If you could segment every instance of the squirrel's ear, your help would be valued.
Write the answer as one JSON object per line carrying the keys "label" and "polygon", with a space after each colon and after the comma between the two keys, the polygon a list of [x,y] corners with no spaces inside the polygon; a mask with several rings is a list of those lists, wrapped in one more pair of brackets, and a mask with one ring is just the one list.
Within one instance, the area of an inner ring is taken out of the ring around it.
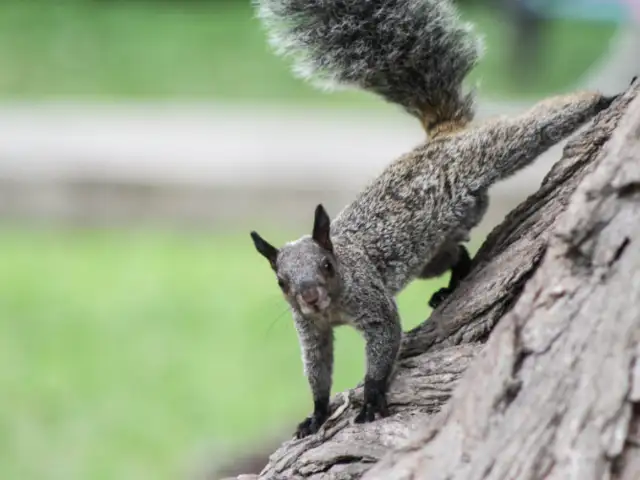
{"label": "squirrel's ear", "polygon": [[316,207],[312,237],[321,247],[331,252],[333,251],[333,246],[330,237],[330,219],[323,206],[320,204]]}
{"label": "squirrel's ear", "polygon": [[251,234],[250,234],[256,249],[256,250],[268,260],[274,270],[276,270],[276,261],[278,253],[278,249],[274,247],[266,241],[256,232],[252,230]]}

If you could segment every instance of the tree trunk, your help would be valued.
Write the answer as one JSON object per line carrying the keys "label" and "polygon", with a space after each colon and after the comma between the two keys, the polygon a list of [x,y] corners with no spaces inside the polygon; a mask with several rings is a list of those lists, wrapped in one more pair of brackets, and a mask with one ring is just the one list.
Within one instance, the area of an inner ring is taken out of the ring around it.
{"label": "tree trunk", "polygon": [[640,98],[633,100],[640,86],[638,81],[630,91],[594,120],[591,126],[565,146],[563,157],[546,177],[540,189],[516,209],[489,236],[474,260],[473,272],[447,300],[420,326],[405,334],[397,375],[388,394],[391,417],[358,426],[352,422],[363,397],[361,387],[337,395],[332,402],[333,415],[317,435],[284,443],[272,456],[259,478],[270,479],[417,479],[513,479],[517,478],[640,479],[640,362],[635,362],[640,353]]}

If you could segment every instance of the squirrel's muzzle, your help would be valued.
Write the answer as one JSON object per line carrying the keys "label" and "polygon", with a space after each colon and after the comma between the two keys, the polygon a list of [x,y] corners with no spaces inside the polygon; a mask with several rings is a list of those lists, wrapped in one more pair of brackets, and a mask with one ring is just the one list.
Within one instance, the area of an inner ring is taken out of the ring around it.
{"label": "squirrel's muzzle", "polygon": [[314,305],[318,303],[320,297],[317,286],[312,286],[314,287],[307,288],[301,292],[301,296],[305,303],[309,305]]}
{"label": "squirrel's muzzle", "polygon": [[304,314],[319,313],[328,307],[331,303],[329,295],[326,289],[322,286],[315,284],[306,286],[300,290],[297,296],[297,301],[300,308]]}

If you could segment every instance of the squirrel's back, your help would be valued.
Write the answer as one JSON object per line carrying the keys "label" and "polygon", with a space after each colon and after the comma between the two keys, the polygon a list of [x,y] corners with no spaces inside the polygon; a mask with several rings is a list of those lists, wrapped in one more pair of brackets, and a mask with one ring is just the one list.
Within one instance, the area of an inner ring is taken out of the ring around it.
{"label": "squirrel's back", "polygon": [[323,86],[353,86],[373,92],[394,103],[398,104],[420,120],[428,132],[447,123],[464,124],[473,118],[473,94],[463,92],[462,81],[477,63],[482,48],[480,38],[473,34],[471,24],[461,22],[451,0],[253,0],[258,4],[260,18],[267,27],[271,42],[280,54],[293,57],[295,73]]}

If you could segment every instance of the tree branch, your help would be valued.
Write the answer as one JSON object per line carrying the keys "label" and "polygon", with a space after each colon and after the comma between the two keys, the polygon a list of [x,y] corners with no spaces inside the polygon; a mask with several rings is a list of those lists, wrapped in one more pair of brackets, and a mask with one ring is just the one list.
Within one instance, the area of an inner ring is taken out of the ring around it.
{"label": "tree branch", "polygon": [[[562,158],[548,174],[538,192],[521,204],[490,234],[474,260],[474,270],[459,287],[423,324],[405,334],[398,370],[388,396],[392,417],[356,426],[352,420],[362,400],[361,387],[338,395],[332,402],[333,415],[317,435],[284,443],[271,457],[260,479],[330,479],[367,478],[416,478],[428,472],[429,478],[539,478],[549,471],[564,479],[585,471],[584,479],[604,465],[618,465],[616,472],[625,472],[640,460],[628,454],[634,450],[629,424],[636,419],[629,398],[640,399],[640,366],[634,371],[640,314],[640,252],[636,244],[640,242],[640,131],[640,99],[634,102],[613,142],[608,141],[640,87],[639,83],[595,120],[592,125],[566,146]],[[444,413],[436,415],[456,389],[455,395]],[[635,438],[640,442],[640,425]]]}
{"label": "tree branch", "polygon": [[603,158],[579,186],[565,212],[551,230],[546,255],[512,311],[501,319],[488,344],[462,380],[447,410],[402,449],[386,457],[365,479],[414,478],[428,470],[430,479],[470,479],[557,478],[561,479],[640,478],[638,431],[640,423],[640,234],[640,97],[634,101],[612,140],[602,150]]}

